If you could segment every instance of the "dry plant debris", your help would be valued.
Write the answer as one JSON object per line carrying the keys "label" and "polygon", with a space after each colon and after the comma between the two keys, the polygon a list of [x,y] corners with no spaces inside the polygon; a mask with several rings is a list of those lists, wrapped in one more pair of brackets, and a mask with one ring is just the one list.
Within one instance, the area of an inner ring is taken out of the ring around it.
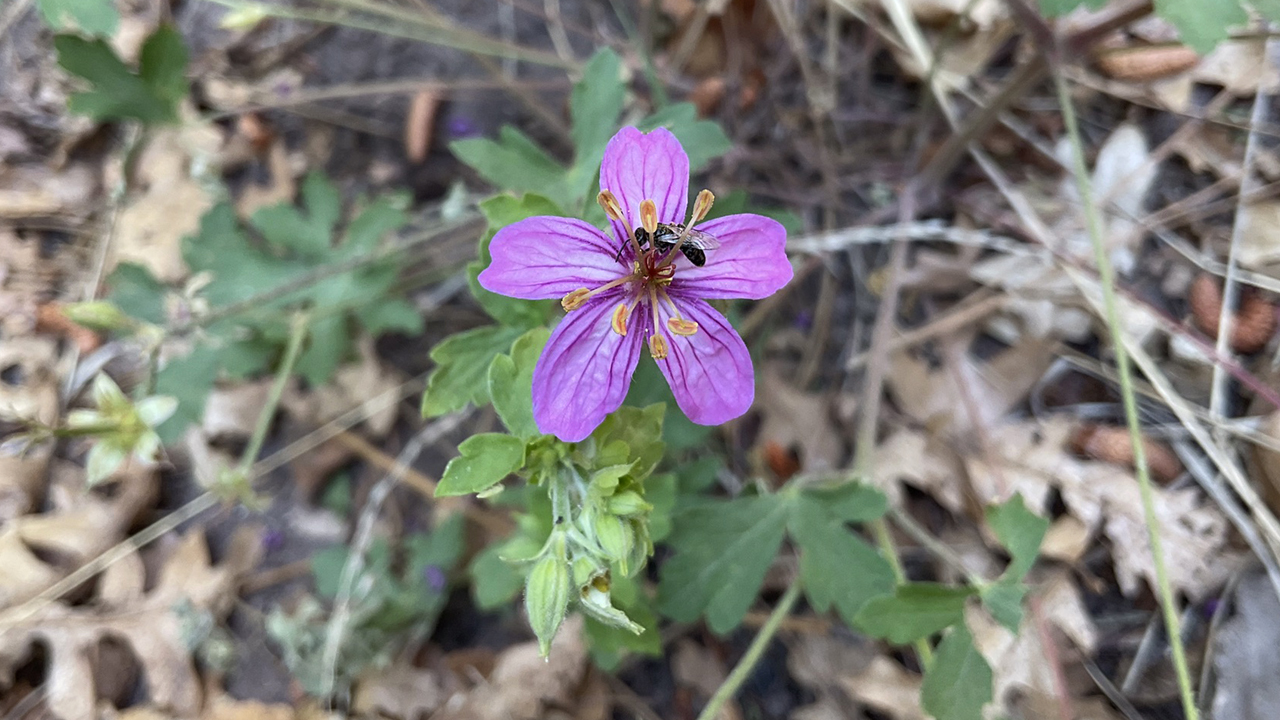
{"label": "dry plant debris", "polygon": [[[151,589],[147,590],[143,560],[134,553],[105,569],[98,583],[93,604],[83,607],[51,602],[0,635],[0,684],[11,685],[15,668],[28,658],[34,643],[42,643],[48,650],[46,702],[51,712],[63,720],[94,720],[102,691],[103,673],[114,669],[94,663],[104,641],[124,643],[146,683],[151,707],[178,716],[196,716],[203,706],[203,685],[196,673],[191,653],[203,640],[199,628],[203,622],[220,620],[229,610],[239,579],[257,563],[261,545],[257,532],[246,527],[235,535],[221,564],[212,564],[202,531],[190,532],[177,541]],[[125,679],[121,684],[129,688],[133,683]]]}

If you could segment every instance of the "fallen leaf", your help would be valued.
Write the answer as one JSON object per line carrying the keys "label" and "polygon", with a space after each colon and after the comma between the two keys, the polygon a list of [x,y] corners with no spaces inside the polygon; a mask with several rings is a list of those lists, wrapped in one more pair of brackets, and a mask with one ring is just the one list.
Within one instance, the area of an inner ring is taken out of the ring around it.
{"label": "fallen leaf", "polygon": [[85,219],[96,207],[95,198],[99,189],[99,178],[92,166],[86,163],[74,163],[54,170],[44,165],[27,164],[12,166],[0,165],[0,218],[9,220],[56,216],[63,219]]}
{"label": "fallen leaf", "polygon": [[1275,652],[1280,643],[1280,606],[1273,587],[1263,572],[1251,572],[1240,581],[1234,596],[1235,615],[1222,624],[1213,647],[1214,651],[1213,664],[1217,679],[1214,696],[1212,717],[1234,720],[1270,720],[1280,704],[1280,684],[1274,680],[1280,675],[1280,656]]}
{"label": "fallen leaf", "polygon": [[43,514],[22,516],[5,523],[0,529],[0,566],[6,569],[0,576],[0,609],[11,607],[33,597],[121,540],[139,512],[150,504],[159,485],[154,471],[127,464],[102,485],[113,489],[110,496],[87,489],[83,469],[70,463],[54,461],[50,475],[49,502],[52,508]]}
{"label": "fallen leaf", "polygon": [[565,620],[551,646],[547,659],[540,657],[537,642],[522,643],[509,647],[501,653],[491,674],[477,686],[450,698],[443,709],[434,716],[435,720],[533,720],[540,717],[548,704],[569,704],[584,673],[587,659],[587,650],[582,638],[582,619],[575,615]]}
{"label": "fallen leaf", "polygon": [[871,478],[872,484],[886,494],[891,505],[901,507],[903,495],[902,483],[909,484],[927,493],[943,506],[955,513],[963,513],[964,499],[962,479],[963,467],[958,456],[938,439],[926,435],[922,432],[903,428],[895,431],[876,448],[876,459]]}
{"label": "fallen leaf", "polygon": [[209,191],[209,179],[199,177],[199,168],[212,166],[222,140],[222,133],[214,125],[191,122],[178,127],[163,128],[151,133],[135,164],[138,169],[135,184],[141,189],[125,201],[116,222],[116,240],[110,245],[113,252],[109,267],[123,261],[146,266],[156,278],[163,282],[181,281],[188,272],[181,254],[181,238],[197,233],[202,215],[214,205],[214,198]]}
{"label": "fallen leaf", "polygon": [[787,451],[795,450],[799,455],[800,469],[807,471],[831,470],[839,467],[842,450],[841,436],[832,417],[828,400],[823,395],[807,393],[796,389],[774,371],[766,371],[758,386],[757,406],[763,415],[758,439],[763,447],[771,443]]}
{"label": "fallen leaf", "polygon": [[671,657],[671,670],[673,679],[677,685],[693,689],[700,698],[705,700],[713,695],[727,676],[728,670],[723,660],[708,646],[688,639],[682,639],[677,642]]}
{"label": "fallen leaf", "polygon": [[401,385],[401,378],[395,370],[383,365],[377,356],[372,338],[364,337],[358,343],[359,361],[340,367],[328,383],[304,393],[293,387],[286,391],[282,404],[295,419],[310,426],[318,426],[360,407],[366,430],[376,437],[384,437],[395,423],[398,403],[388,401],[386,395]]}
{"label": "fallen leaf", "polygon": [[[1097,632],[1077,589],[1066,572],[1059,571],[1034,591],[1038,596],[1038,619],[1030,612],[1025,614],[1021,627],[1016,635],[975,606],[966,609],[966,622],[972,633],[975,645],[992,669],[994,682],[994,702],[1008,713],[1010,703],[1019,697],[1037,707],[1058,695],[1052,668],[1047,661],[1039,623],[1057,628],[1084,654],[1091,653],[1097,641]],[[1058,654],[1061,659],[1065,648],[1060,646]]]}
{"label": "fallen leaf", "polygon": [[854,700],[896,720],[925,720],[926,716],[920,706],[921,677],[905,670],[900,664],[886,656],[881,655],[874,658],[862,672],[845,676],[841,684],[846,693]]}
{"label": "fallen leaf", "polygon": [[437,673],[432,670],[402,665],[394,665],[390,667],[367,672],[356,682],[351,709],[358,715],[398,718],[402,720],[415,720],[428,717],[443,705],[447,697]]}
{"label": "fallen leaf", "polygon": [[[0,341],[0,421],[33,421],[49,427],[57,421],[59,411],[58,380],[55,365],[57,358],[55,344],[47,339],[26,337]],[[0,450],[0,526],[30,511],[42,495],[54,443],[47,442],[29,447],[17,455]]]}
{"label": "fallen leaf", "polygon": [[42,643],[48,656],[46,695],[49,711],[64,720],[93,720],[96,716],[97,689],[94,683],[94,649],[106,638],[126,644],[141,665],[150,707],[179,716],[194,716],[201,710],[203,691],[190,654],[188,624],[204,613],[216,622],[229,611],[238,580],[257,563],[260,542],[255,531],[243,527],[235,536],[221,565],[212,565],[202,532],[196,531],[183,536],[164,564],[154,587],[145,592],[145,574],[141,560],[115,563],[104,571],[96,603],[85,607],[51,603],[0,636],[0,682],[5,682],[28,656],[33,643]]}

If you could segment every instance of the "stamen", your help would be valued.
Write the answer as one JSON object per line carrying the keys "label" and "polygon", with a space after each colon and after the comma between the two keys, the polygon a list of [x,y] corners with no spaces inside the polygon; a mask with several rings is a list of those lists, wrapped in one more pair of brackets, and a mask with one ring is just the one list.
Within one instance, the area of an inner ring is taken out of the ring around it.
{"label": "stamen", "polygon": [[651,236],[656,232],[658,223],[656,205],[652,199],[646,199],[641,202],[640,207],[640,213],[641,225]]}
{"label": "stamen", "polygon": [[590,290],[586,288],[580,288],[565,295],[562,299],[561,304],[563,309],[567,312],[575,310],[581,307],[592,294]]}
{"label": "stamen", "polygon": [[689,337],[696,334],[699,328],[698,324],[693,321],[685,320],[681,318],[670,318],[667,322],[668,327],[673,334]]}
{"label": "stamen", "polygon": [[665,340],[661,335],[655,334],[649,338],[648,344],[652,358],[656,360],[664,360],[667,356],[667,346]]}
{"label": "stamen", "polygon": [[702,189],[699,193],[696,198],[692,214],[689,222],[686,227],[691,229],[694,225],[704,219],[709,212],[714,202],[714,196],[712,192],[706,189]]}
{"label": "stamen", "polygon": [[611,326],[615,333],[621,336],[627,335],[627,324],[632,307],[626,302],[619,304],[612,315],[611,322]]}
{"label": "stamen", "polygon": [[612,192],[608,190],[601,190],[597,197],[597,202],[609,218],[616,221],[623,222],[624,218],[623,212],[620,204]]}
{"label": "stamen", "polygon": [[568,293],[562,298],[561,305],[567,311],[572,311],[579,308],[590,298],[600,293],[635,279],[638,275],[634,273],[613,280],[594,289],[581,288]]}

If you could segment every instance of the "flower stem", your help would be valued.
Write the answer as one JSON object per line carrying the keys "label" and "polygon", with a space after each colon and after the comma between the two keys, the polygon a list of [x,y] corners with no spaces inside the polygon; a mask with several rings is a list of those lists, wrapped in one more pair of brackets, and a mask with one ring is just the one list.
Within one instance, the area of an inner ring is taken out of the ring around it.
{"label": "flower stem", "polygon": [[736,693],[752,672],[784,619],[790,614],[800,595],[801,584],[797,576],[791,583],[739,662],[716,691],[698,716],[696,720],[715,720],[719,715],[719,711]]}
{"label": "flower stem", "polygon": [[1134,462],[1155,570],[1161,607],[1170,644],[1185,718],[1189,720],[1198,720],[1199,715],[1194,696],[1175,599],[1168,576],[1155,510],[1154,492],[1145,455],[1129,357],[1125,346],[1114,285],[1114,273],[1105,245],[1097,209],[1093,200],[1091,183],[1085,163],[1078,123],[1065,79],[1060,72],[1054,72],[1054,80],[1067,132],[1072,145],[1074,172],[1096,261],[1112,348],[1116,358],[1118,379],[1134,457]]}
{"label": "flower stem", "polygon": [[254,463],[261,450],[273,418],[281,400],[283,392],[296,364],[309,327],[309,312],[301,311],[293,315],[290,335],[284,356],[277,370],[276,375],[265,404],[258,417],[252,436],[242,455],[237,471],[248,478]]}

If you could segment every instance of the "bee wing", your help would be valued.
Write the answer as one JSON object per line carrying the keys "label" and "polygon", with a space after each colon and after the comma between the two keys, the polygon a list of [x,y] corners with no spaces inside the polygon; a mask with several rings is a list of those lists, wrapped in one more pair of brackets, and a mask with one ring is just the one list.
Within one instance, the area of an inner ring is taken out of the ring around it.
{"label": "bee wing", "polygon": [[709,234],[696,230],[688,230],[685,236],[684,243],[703,250],[712,250],[720,247],[720,241],[715,237]]}

